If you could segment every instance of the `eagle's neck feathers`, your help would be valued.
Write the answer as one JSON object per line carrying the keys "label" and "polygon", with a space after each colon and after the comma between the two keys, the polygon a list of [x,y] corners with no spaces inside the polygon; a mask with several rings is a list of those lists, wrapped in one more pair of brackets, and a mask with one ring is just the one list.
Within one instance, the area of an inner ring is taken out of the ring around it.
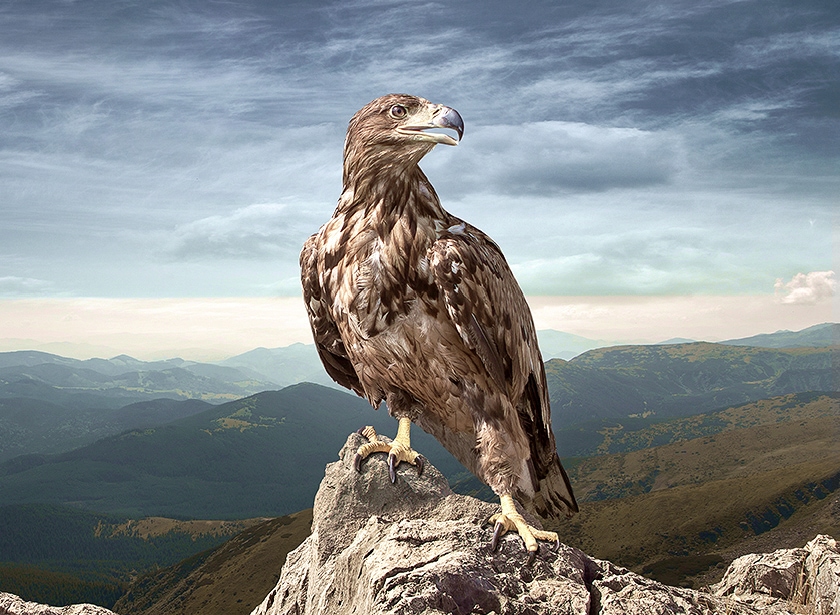
{"label": "eagle's neck feathers", "polygon": [[390,224],[401,218],[424,218],[438,220],[446,220],[451,216],[441,207],[439,199],[429,180],[416,164],[404,165],[380,160],[374,157],[374,161],[359,165],[357,170],[352,158],[345,166],[343,193],[335,213],[351,214],[361,209],[371,221],[380,220],[386,224]]}
{"label": "eagle's neck feathers", "polygon": [[432,281],[428,258],[429,249],[439,237],[441,230],[451,225],[452,216],[443,209],[432,186],[417,165],[405,167],[383,165],[378,168],[367,166],[364,173],[346,173],[344,190],[332,219],[323,229],[323,260],[334,296],[336,315],[344,313],[360,336],[367,338],[382,332],[392,325],[399,314],[410,314],[418,298],[422,297],[430,311],[435,313],[438,291]]}

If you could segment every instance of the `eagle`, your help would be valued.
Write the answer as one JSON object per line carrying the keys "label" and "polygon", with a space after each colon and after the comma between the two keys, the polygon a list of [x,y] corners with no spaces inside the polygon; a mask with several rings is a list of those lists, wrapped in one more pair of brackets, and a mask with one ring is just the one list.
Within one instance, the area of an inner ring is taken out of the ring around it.
{"label": "eagle", "polygon": [[400,461],[423,469],[424,458],[410,447],[410,427],[413,422],[432,435],[500,498],[501,512],[489,519],[494,525],[490,548],[496,549],[502,534],[513,530],[522,537],[531,563],[537,554],[539,540],[558,542],[557,533],[540,530],[528,524],[516,507],[516,500],[530,512],[552,519],[579,511],[569,480],[558,456],[551,426],[546,377],[533,319],[523,294],[499,247],[484,232],[443,210],[434,188],[417,163],[438,144],[457,146],[464,134],[464,121],[455,109],[406,94],[392,94],[377,98],[359,110],[350,120],[344,145],[343,189],[332,217],[305,242],[300,257],[303,296],[317,350],[327,373],[339,384],[366,398],[376,409],[385,400],[389,413],[399,421],[394,441],[381,440],[370,426],[361,431],[370,440],[356,452],[355,468],[372,452],[388,452],[391,482]]}

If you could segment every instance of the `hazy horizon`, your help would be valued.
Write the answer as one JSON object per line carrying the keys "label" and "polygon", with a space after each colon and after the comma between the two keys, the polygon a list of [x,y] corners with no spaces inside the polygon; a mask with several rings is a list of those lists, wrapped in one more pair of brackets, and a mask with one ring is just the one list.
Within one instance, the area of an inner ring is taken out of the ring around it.
{"label": "hazy horizon", "polygon": [[[126,354],[145,361],[179,357],[187,360],[218,361],[259,347],[274,348],[297,343],[313,343],[301,298],[107,299],[98,298],[22,300],[0,302],[0,351],[40,350],[80,359]],[[712,342],[786,330],[797,331],[814,325],[838,321],[828,303],[787,305],[768,297],[528,297],[537,330],[552,330],[611,343],[658,343],[669,339],[682,338]]]}

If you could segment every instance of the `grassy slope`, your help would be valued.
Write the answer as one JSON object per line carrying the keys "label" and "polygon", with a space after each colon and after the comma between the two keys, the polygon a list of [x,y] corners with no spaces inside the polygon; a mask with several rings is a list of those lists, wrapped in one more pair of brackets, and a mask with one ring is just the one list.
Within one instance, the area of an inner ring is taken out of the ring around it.
{"label": "grassy slope", "polygon": [[[578,499],[582,501],[615,498],[681,485],[702,483],[712,480],[749,475],[776,468],[822,458],[837,452],[836,440],[840,434],[838,400],[836,396],[799,394],[759,401],[718,412],[661,423],[637,432],[618,431],[605,435],[605,442],[627,446],[627,441],[634,441],[633,452],[593,457],[571,464],[569,469]],[[653,446],[658,440],[675,441],[667,445]]]}
{"label": "grassy slope", "polygon": [[[738,554],[737,543],[757,535],[753,523],[757,521],[761,524],[758,529],[772,531],[770,525],[800,536],[792,527],[802,523],[812,524],[812,515],[822,515],[821,524],[807,539],[819,532],[840,536],[840,517],[828,517],[819,509],[832,503],[833,499],[810,496],[808,503],[797,503],[796,494],[804,485],[837,479],[840,458],[839,454],[832,459],[804,464],[742,478],[714,481],[700,485],[688,485],[627,498],[590,503],[583,506],[580,514],[570,522],[553,526],[560,534],[561,540],[579,548],[596,557],[607,559],[641,572],[657,572],[656,562],[665,562],[664,571],[677,571],[676,576],[657,575],[660,580],[673,583],[690,574],[698,574],[716,561],[697,567],[698,557],[711,554]],[[791,516],[785,520],[780,508]],[[788,545],[778,544],[768,550]]]}
{"label": "grassy slope", "polygon": [[242,531],[262,521],[257,519],[237,521],[183,521],[159,518],[134,520],[51,505],[13,505],[0,507],[0,588],[32,601],[50,604],[67,604],[77,602],[90,602],[109,607],[123,594],[130,580],[139,573],[170,565],[196,553],[217,546]]}
{"label": "grassy slope", "polygon": [[[777,399],[727,411],[734,423],[756,423],[749,427],[734,428],[712,435],[636,452],[588,459],[571,470],[582,502],[580,514],[569,522],[556,524],[563,540],[592,554],[653,575],[671,583],[738,554],[744,541],[769,532],[809,539],[818,531],[840,535],[840,516],[830,511],[840,484],[840,419],[836,399],[820,398],[804,405],[787,408],[785,422],[770,422],[787,400]],[[797,530],[807,525],[807,533]]]}
{"label": "grassy slope", "polygon": [[313,511],[308,510],[264,522],[245,531],[218,548],[198,555],[177,565],[138,579],[113,608],[123,615],[162,615],[166,614],[191,615],[245,615],[260,603],[276,583],[287,554],[296,547],[309,535]]}

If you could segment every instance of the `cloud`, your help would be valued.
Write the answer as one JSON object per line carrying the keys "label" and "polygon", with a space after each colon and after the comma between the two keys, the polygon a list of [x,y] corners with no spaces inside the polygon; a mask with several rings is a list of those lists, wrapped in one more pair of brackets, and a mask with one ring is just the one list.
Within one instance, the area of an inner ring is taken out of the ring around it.
{"label": "cloud", "polygon": [[225,259],[259,259],[296,256],[306,237],[319,228],[305,211],[296,211],[290,206],[283,204],[256,204],[235,210],[232,214],[209,216],[176,228],[165,254],[171,258],[182,260]]}
{"label": "cloud", "polygon": [[[0,245],[22,263],[1,271],[8,287],[31,293],[43,279],[80,293],[114,295],[296,292],[297,251],[302,240],[327,219],[341,188],[341,147],[347,120],[363,103],[388,91],[407,91],[456,107],[466,120],[467,135],[459,148],[440,148],[422,162],[446,206],[496,237],[531,290],[559,292],[766,292],[778,272],[830,270],[830,220],[837,194],[836,84],[825,76],[836,73],[838,29],[829,9],[813,4],[766,8],[759,0],[608,4],[579,1],[522,5],[364,0],[267,3],[136,3],[94,1],[8,3],[0,11],[0,177],[3,213]],[[799,218],[816,221],[809,227],[795,227]]]}
{"label": "cloud", "polygon": [[51,293],[54,289],[54,284],[50,281],[32,278],[15,276],[4,276],[0,278],[0,296],[5,297],[22,297],[43,295]]}
{"label": "cloud", "polygon": [[777,279],[774,286],[777,301],[784,304],[814,304],[831,299],[834,295],[837,284],[834,271],[815,271],[807,273],[798,273],[786,284],[781,277]]}
{"label": "cloud", "polygon": [[545,121],[511,125],[483,126],[467,133],[461,153],[463,160],[453,163],[451,154],[437,163],[432,154],[430,163],[423,163],[431,170],[443,166],[457,168],[458,182],[453,182],[456,191],[516,195],[526,194],[543,196],[572,191],[586,192],[657,185],[670,182],[679,169],[683,155],[678,136],[665,132],[654,132],[632,128],[610,127],[559,121]]}

